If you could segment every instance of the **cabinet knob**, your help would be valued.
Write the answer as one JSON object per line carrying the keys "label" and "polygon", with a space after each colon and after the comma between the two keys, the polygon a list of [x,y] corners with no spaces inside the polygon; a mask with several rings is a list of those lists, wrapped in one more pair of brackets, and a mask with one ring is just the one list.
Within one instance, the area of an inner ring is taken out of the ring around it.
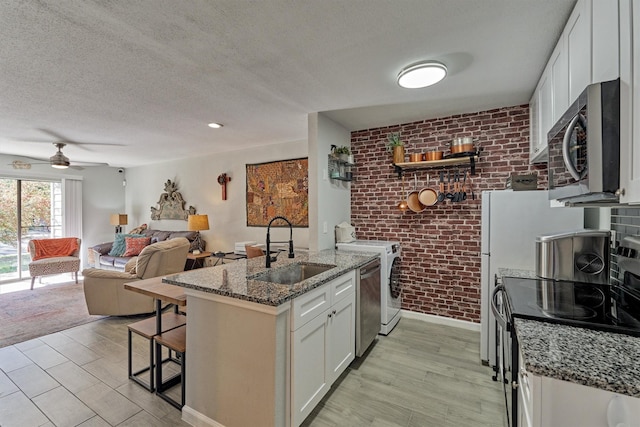
{"label": "cabinet knob", "polygon": [[624,196],[625,194],[625,189],[623,188],[616,190],[615,195],[618,196],[622,196],[620,195]]}
{"label": "cabinet knob", "polygon": [[330,318],[334,315],[331,313],[329,313],[328,316]]}
{"label": "cabinet knob", "polygon": [[333,310],[332,313],[334,315],[338,312],[335,310]]}

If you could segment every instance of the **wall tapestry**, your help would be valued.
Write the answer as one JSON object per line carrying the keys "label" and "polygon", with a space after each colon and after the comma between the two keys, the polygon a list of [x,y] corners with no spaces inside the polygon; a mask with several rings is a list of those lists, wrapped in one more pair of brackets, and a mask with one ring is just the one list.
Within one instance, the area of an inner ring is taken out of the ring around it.
{"label": "wall tapestry", "polygon": [[196,213],[196,209],[191,205],[188,210],[184,209],[185,202],[181,194],[178,190],[177,184],[168,179],[164,187],[165,192],[161,194],[158,202],[158,208],[151,206],[151,220],[158,220],[166,219],[177,220],[188,220],[188,215],[192,215]]}
{"label": "wall tapestry", "polygon": [[[308,158],[297,159],[246,165],[247,193],[246,209],[247,215],[247,226],[266,226],[273,217],[280,215],[290,220],[294,227],[308,227]],[[277,221],[272,225],[277,227],[287,226],[284,221]]]}

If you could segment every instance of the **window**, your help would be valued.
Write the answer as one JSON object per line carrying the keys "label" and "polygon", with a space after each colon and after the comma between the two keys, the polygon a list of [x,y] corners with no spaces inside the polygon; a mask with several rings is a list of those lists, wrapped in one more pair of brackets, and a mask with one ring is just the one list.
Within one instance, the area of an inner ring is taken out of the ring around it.
{"label": "window", "polygon": [[63,237],[63,208],[62,185],[61,181],[50,181],[8,178],[0,178],[0,282],[15,281],[29,276],[28,265],[30,258],[27,248],[30,239],[40,238]]}

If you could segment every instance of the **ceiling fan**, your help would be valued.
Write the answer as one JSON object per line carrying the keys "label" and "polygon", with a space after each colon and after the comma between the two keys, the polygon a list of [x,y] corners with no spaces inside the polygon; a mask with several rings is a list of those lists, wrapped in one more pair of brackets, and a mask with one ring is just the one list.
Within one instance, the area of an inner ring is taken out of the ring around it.
{"label": "ceiling fan", "polygon": [[[57,148],[57,152],[49,158],[47,163],[43,162],[33,163],[16,160],[11,163],[14,169],[30,169],[32,164],[49,164],[54,168],[61,169],[71,168],[81,170],[85,168],[82,166],[108,166],[108,163],[80,162],[76,162],[72,165],[68,157],[63,154],[62,149],[68,144],[65,142],[56,142],[52,144]],[[48,159],[25,157],[27,158],[40,161],[44,161]]]}
{"label": "ceiling fan", "polygon": [[[55,132],[47,129],[37,129],[57,139],[57,142],[46,141],[29,139],[30,140],[22,140],[34,143],[51,143],[57,148],[57,152],[52,156],[48,158],[48,163],[54,168],[65,169],[70,167],[76,169],[85,169],[81,166],[108,166],[108,163],[80,162],[76,162],[74,161],[72,166],[68,157],[63,154],[62,149],[67,145],[73,145],[85,149],[84,146],[99,145],[106,146],[123,146],[123,144],[105,143],[99,143],[81,142],[70,140]],[[28,163],[17,161],[12,162],[14,169],[25,169]],[[46,161],[47,159],[40,158],[26,157],[35,160]]]}

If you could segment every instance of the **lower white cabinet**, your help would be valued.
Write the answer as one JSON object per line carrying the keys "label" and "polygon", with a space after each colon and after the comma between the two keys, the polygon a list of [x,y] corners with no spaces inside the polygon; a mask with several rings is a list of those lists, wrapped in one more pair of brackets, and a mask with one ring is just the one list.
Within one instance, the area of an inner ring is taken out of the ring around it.
{"label": "lower white cabinet", "polygon": [[[331,385],[355,358],[355,271],[352,271],[296,299],[293,304],[291,340],[291,363],[292,426],[299,426],[328,391]],[[331,302],[327,305],[327,296]],[[318,308],[325,309],[318,313]]]}
{"label": "lower white cabinet", "polygon": [[560,427],[569,426],[592,427],[640,427],[640,399],[574,383],[532,374],[523,369],[519,371],[518,400],[518,427]]}

